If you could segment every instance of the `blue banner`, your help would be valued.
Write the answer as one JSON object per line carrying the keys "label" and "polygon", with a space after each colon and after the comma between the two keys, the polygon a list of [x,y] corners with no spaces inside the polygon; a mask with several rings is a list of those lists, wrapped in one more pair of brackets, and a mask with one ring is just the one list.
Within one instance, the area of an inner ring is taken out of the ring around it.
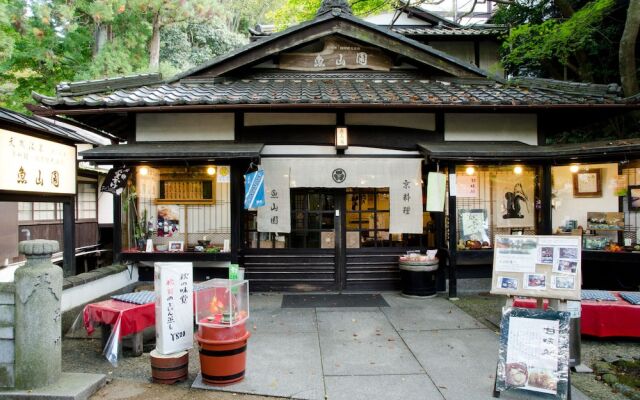
{"label": "blue banner", "polygon": [[254,209],[265,205],[264,182],[264,170],[258,170],[258,171],[251,173],[245,175],[245,190],[244,209]]}

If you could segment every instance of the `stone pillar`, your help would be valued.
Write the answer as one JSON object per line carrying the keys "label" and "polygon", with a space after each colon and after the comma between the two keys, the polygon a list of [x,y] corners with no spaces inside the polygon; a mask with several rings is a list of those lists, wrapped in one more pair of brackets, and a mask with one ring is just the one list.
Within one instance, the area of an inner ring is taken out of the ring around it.
{"label": "stone pillar", "polygon": [[32,240],[19,242],[19,252],[25,254],[27,261],[25,265],[17,269],[15,275],[15,389],[31,389],[46,386],[57,382],[61,375],[61,301],[63,272],[61,268],[51,263],[51,255],[59,250],[58,241],[44,240]]}

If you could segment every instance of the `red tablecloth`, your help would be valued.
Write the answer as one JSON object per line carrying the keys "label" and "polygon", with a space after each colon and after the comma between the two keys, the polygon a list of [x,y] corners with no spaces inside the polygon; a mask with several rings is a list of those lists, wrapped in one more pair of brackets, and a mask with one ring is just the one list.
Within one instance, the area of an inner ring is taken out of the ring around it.
{"label": "red tablecloth", "polygon": [[146,328],[155,324],[155,303],[151,303],[140,305],[109,299],[101,302],[86,305],[83,311],[83,319],[85,328],[89,334],[93,333],[95,325],[102,323],[111,325],[114,332],[119,328],[119,338],[142,331]]}
{"label": "red tablecloth", "polygon": [[[640,337],[640,306],[631,304],[622,299],[617,292],[611,292],[619,301],[606,301],[584,300],[581,303],[581,334],[601,337]],[[536,300],[527,298],[516,298],[514,301],[514,307],[536,308]],[[545,309],[547,304],[545,300]]]}

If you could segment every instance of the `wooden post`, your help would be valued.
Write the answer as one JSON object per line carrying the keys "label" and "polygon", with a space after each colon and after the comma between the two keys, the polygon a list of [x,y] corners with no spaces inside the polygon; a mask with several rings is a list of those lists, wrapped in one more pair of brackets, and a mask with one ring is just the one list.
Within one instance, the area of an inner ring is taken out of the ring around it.
{"label": "wooden post", "polygon": [[[449,218],[449,252],[450,256],[449,263],[449,298],[457,298],[457,273],[456,269],[457,267],[456,263],[457,251],[457,228],[456,207],[457,209],[456,200],[456,196],[452,196],[451,183],[449,179],[449,204],[448,208]],[[456,165],[453,163],[448,166],[448,174],[455,174]]]}
{"label": "wooden post", "polygon": [[75,247],[76,242],[75,237],[75,198],[71,198],[63,201],[63,273],[65,277],[75,275],[76,273]]}
{"label": "wooden post", "polygon": [[121,261],[122,243],[122,218],[121,199],[121,195],[113,194],[113,240],[112,244],[113,248],[113,259],[114,263],[118,263]]}

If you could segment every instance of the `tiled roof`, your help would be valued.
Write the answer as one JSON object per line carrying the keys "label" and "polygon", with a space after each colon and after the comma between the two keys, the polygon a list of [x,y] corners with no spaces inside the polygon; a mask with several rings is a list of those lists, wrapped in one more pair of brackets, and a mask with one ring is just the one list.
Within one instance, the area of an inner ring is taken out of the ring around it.
{"label": "tiled roof", "polygon": [[[187,79],[176,82],[83,95],[50,97],[34,94],[34,98],[44,104],[50,106],[85,107],[140,107],[194,105],[247,105],[280,104],[296,105],[331,104],[452,106],[465,105],[522,106],[586,105],[591,104],[620,104],[629,103],[631,99],[623,99],[614,91],[578,90],[564,91],[557,88],[546,88],[518,86],[477,79],[424,79],[410,73],[328,73],[263,73],[244,79],[227,80]],[[640,99],[635,99],[632,103],[640,104]]]}
{"label": "tiled roof", "polygon": [[427,36],[425,35],[434,36],[496,36],[505,33],[505,29],[498,27],[485,28],[479,27],[463,27],[457,28],[453,27],[433,26],[394,26],[392,30],[397,33],[409,36]]}

